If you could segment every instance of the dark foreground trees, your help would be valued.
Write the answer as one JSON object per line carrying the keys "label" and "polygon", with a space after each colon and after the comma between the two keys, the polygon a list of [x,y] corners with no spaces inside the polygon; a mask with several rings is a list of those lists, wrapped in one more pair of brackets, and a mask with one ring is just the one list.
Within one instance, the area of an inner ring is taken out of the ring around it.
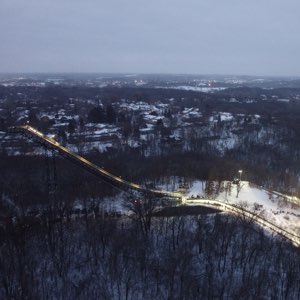
{"label": "dark foreground trees", "polygon": [[56,222],[49,226],[16,224],[8,223],[5,229],[1,231],[0,252],[0,299],[190,299],[299,299],[300,291],[300,264],[299,251],[288,244],[263,232],[260,228],[251,226],[232,216],[216,214],[196,217],[154,217],[147,236],[142,233],[136,220],[124,218],[92,218],[66,222]]}

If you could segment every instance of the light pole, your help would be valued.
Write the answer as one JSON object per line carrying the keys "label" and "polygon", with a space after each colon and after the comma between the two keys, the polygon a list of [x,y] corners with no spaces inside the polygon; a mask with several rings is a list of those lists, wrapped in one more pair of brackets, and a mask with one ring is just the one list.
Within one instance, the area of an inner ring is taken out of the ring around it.
{"label": "light pole", "polygon": [[239,174],[239,178],[241,182],[243,170],[239,170],[238,172]]}

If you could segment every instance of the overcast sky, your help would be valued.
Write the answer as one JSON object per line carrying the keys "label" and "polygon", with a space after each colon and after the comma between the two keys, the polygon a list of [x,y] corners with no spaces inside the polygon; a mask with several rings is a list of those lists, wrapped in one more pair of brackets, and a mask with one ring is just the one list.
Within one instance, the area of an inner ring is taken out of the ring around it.
{"label": "overcast sky", "polygon": [[142,73],[180,73],[270,75],[300,75],[300,0],[294,0],[155,0],[0,0],[0,72],[103,72]]}

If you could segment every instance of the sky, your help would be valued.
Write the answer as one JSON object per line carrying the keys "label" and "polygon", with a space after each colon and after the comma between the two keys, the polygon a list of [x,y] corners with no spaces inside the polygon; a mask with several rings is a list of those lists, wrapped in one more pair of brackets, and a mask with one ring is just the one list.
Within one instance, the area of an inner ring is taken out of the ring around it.
{"label": "sky", "polygon": [[300,0],[294,0],[156,0],[4,0],[0,0],[0,72],[80,72],[141,73],[219,74],[293,76],[300,76]]}

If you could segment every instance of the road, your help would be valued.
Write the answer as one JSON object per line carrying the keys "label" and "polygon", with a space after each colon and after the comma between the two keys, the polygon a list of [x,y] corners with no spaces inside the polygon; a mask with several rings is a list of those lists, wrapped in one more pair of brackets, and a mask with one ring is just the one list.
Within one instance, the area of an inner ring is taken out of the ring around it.
{"label": "road", "polygon": [[55,140],[42,133],[36,129],[28,125],[24,125],[22,126],[17,126],[9,128],[9,132],[18,133],[23,133],[28,134],[44,144],[49,147],[58,151],[59,153],[73,161],[80,164],[93,173],[109,180],[110,182],[139,191],[143,193],[153,194],[157,196],[163,197],[167,197],[181,199],[182,195],[179,193],[160,190],[151,189],[147,189],[138,184],[127,181],[122,178],[111,173],[91,162],[85,158],[73,152],[67,148],[63,146]]}
{"label": "road", "polygon": [[173,192],[151,189],[146,189],[138,184],[127,181],[118,176],[115,175],[96,165],[85,158],[71,151],[53,139],[45,135],[36,129],[28,125],[10,127],[9,132],[28,134],[47,146],[56,150],[61,154],[84,167],[93,173],[109,180],[117,185],[121,185],[145,193],[150,193],[161,197],[163,196],[182,200],[184,204],[189,205],[195,203],[209,206],[233,213],[242,215],[250,219],[252,219],[258,224],[284,237],[292,242],[295,246],[300,247],[300,237],[284,229],[279,227],[251,212],[237,206],[228,204],[221,201],[208,199],[200,199],[186,200],[182,194],[177,192]]}
{"label": "road", "polygon": [[185,204],[188,205],[200,204],[206,205],[220,209],[224,211],[230,212],[236,214],[244,216],[249,219],[251,219],[261,226],[270,230],[284,237],[293,243],[295,246],[300,247],[300,237],[272,223],[252,212],[244,209],[235,205],[228,204],[218,200],[204,199],[194,199],[192,200],[185,200]]}

